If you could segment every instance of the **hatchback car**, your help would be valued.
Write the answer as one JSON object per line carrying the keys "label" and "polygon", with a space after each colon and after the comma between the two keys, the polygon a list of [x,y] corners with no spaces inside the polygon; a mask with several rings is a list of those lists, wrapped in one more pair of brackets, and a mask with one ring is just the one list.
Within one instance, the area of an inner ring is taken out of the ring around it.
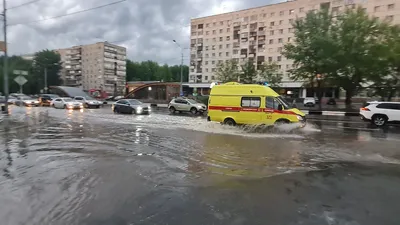
{"label": "hatchback car", "polygon": [[174,98],[176,99],[172,99],[170,103],[168,104],[168,108],[170,112],[171,113],[180,112],[191,112],[192,114],[203,113],[207,111],[207,107],[205,104],[199,103],[196,101],[192,99],[184,98]]}
{"label": "hatchback car", "polygon": [[60,96],[53,94],[41,94],[39,97],[39,101],[41,106],[50,106],[51,103],[53,99],[58,98],[60,98]]}
{"label": "hatchback car", "polygon": [[304,97],[303,104],[305,107],[314,107],[316,105],[316,101],[315,98],[311,97],[306,97],[305,99]]}
{"label": "hatchback car", "polygon": [[114,113],[119,113],[138,114],[150,114],[151,110],[149,106],[144,104],[141,102],[135,99],[122,99],[120,100],[119,100],[113,104],[112,109]]}
{"label": "hatchback car", "polygon": [[84,107],[82,103],[80,102],[75,101],[71,98],[54,98],[56,99],[52,100],[51,105],[52,106],[55,108],[64,109],[83,109]]}
{"label": "hatchback car", "polygon": [[360,109],[360,114],[361,118],[365,121],[369,121],[373,124],[379,127],[385,126],[388,123],[400,123],[400,102],[379,102],[375,101],[377,102],[370,102],[366,103],[366,105]]}

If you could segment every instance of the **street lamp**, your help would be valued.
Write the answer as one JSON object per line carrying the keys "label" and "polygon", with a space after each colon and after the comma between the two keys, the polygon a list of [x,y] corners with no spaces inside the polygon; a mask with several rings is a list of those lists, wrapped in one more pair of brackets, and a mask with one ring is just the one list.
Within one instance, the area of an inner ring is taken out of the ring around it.
{"label": "street lamp", "polygon": [[177,40],[173,40],[173,41],[181,50],[181,60],[180,71],[181,69],[180,74],[181,72],[180,77],[180,96],[183,96],[183,48],[175,41]]}
{"label": "street lamp", "polygon": [[118,78],[116,76],[114,79],[115,83],[114,81],[114,97],[118,96],[117,95],[117,82]]}

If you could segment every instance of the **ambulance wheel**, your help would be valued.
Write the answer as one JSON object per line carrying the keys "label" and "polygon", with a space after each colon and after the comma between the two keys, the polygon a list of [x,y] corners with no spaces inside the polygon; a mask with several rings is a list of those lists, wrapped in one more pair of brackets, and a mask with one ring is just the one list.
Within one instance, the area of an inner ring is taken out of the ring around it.
{"label": "ambulance wheel", "polygon": [[288,124],[290,123],[290,121],[286,119],[280,119],[276,121],[275,124],[275,125],[279,125]]}
{"label": "ambulance wheel", "polygon": [[224,125],[232,126],[236,126],[236,122],[232,119],[230,118],[226,118],[224,121]]}

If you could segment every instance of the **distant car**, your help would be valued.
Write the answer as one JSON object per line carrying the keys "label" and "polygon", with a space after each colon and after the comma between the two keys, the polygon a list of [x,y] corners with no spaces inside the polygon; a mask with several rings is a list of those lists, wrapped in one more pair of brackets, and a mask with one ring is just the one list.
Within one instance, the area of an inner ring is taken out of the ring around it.
{"label": "distant car", "polygon": [[12,96],[9,96],[8,100],[8,104],[15,104],[17,100],[17,98]]}
{"label": "distant car", "polygon": [[334,98],[330,98],[327,102],[327,105],[336,105],[336,100]]}
{"label": "distant car", "polygon": [[305,107],[314,107],[316,105],[316,101],[315,98],[311,97],[306,97],[305,99],[304,97],[303,104]]}
{"label": "distant car", "polygon": [[27,97],[18,97],[15,102],[15,105],[20,106],[39,106],[40,104],[38,100],[31,97],[25,96]]}
{"label": "distant car", "polygon": [[39,101],[41,106],[50,106],[51,103],[53,99],[58,98],[60,98],[60,96],[53,94],[42,94],[40,95],[39,96]]}
{"label": "distant car", "polygon": [[75,101],[71,98],[54,98],[50,104],[52,107],[60,109],[82,109],[84,108],[83,103],[76,101]]}
{"label": "distant car", "polygon": [[375,101],[377,102],[370,102],[366,103],[364,107],[360,109],[360,113],[361,117],[364,121],[369,121],[373,124],[379,127],[383,127],[384,126],[388,123],[400,123],[400,102],[381,102]]}
{"label": "distant car", "polygon": [[195,115],[195,114],[199,113],[203,113],[207,111],[207,107],[205,104],[199,103],[196,101],[192,99],[184,98],[178,97],[180,98],[175,98],[171,100],[172,101],[168,104],[168,108],[170,112],[171,113],[180,112],[190,112]]}
{"label": "distant car", "polygon": [[77,96],[73,99],[76,101],[80,102],[87,108],[100,108],[101,105],[103,105],[103,102],[96,100],[90,97]]}
{"label": "distant car", "polygon": [[115,113],[119,113],[138,114],[149,114],[151,111],[150,107],[147,105],[145,105],[141,102],[135,99],[121,99],[114,103],[114,104],[112,107],[113,112]]}

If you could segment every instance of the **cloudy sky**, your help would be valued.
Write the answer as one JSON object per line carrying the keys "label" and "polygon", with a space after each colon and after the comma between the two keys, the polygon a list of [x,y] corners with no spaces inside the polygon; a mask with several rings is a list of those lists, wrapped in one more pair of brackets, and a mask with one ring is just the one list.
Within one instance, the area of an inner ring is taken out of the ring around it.
{"label": "cloudy sky", "polygon": [[[127,47],[129,58],[136,61],[149,60],[154,60],[160,63],[180,64],[180,49],[172,42],[173,38],[183,47],[188,47],[190,42],[189,31],[190,18],[206,16],[279,2],[280,0],[128,0],[106,7],[54,19],[49,18],[92,8],[122,0],[8,0],[7,4],[8,24],[8,34],[9,52],[16,55],[27,54],[43,49],[49,49],[64,48],[76,45],[93,43],[107,40],[107,41]],[[189,58],[189,52],[185,50],[184,55],[186,65]]]}

